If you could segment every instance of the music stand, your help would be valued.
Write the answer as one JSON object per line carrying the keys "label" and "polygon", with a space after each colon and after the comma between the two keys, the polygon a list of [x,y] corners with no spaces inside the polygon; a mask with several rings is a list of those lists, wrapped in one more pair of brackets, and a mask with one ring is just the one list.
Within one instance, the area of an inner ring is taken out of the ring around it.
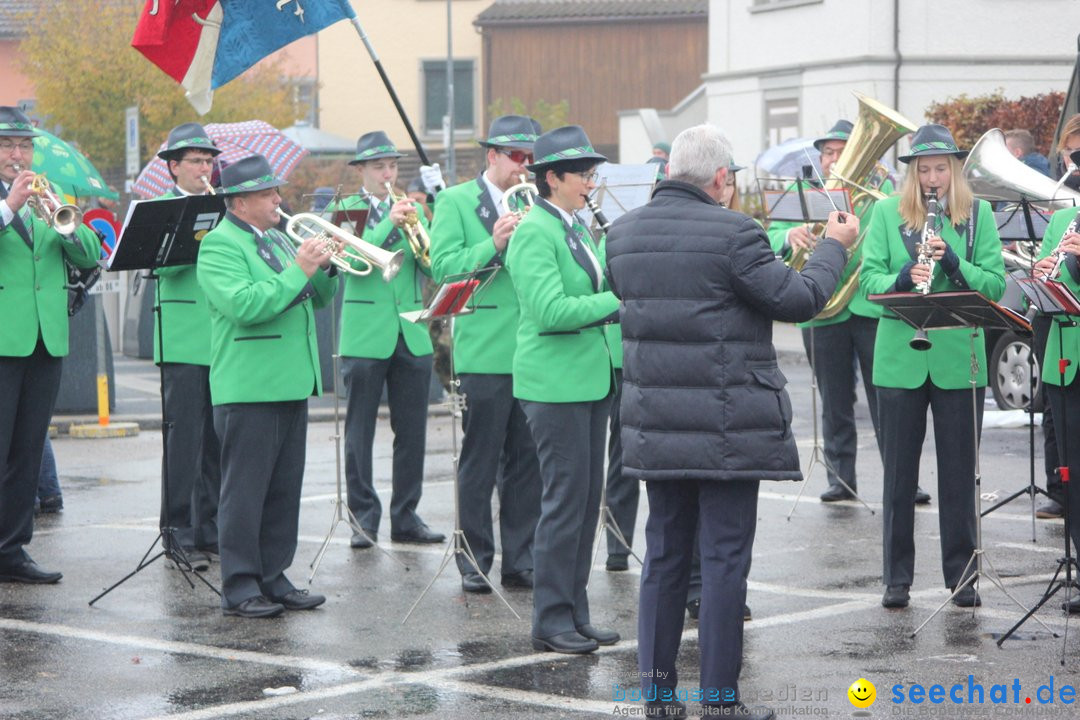
{"label": "music stand", "polygon": [[[162,267],[196,263],[200,241],[205,234],[214,228],[225,214],[224,198],[219,195],[198,195],[159,199],[133,203],[130,207],[122,230],[106,266],[108,271],[149,270],[149,278],[156,278],[155,270]],[[162,527],[135,569],[89,601],[90,606],[162,556],[173,562],[191,588],[196,586],[187,573],[191,573],[220,597],[220,591],[192,566],[175,536],[175,527]],[[159,387],[162,403],[162,485],[167,517],[169,492],[168,438],[172,425],[164,410],[164,369],[159,364]],[[165,357],[163,338],[164,316],[161,311],[160,286],[155,283],[157,300],[154,310],[158,315],[157,340],[161,359]],[[162,549],[152,555],[159,541]]]}
{"label": "music stand", "polygon": [[[1026,611],[1026,607],[1007,590],[982,545],[981,518],[981,473],[979,457],[979,437],[977,384],[978,362],[975,350],[975,341],[980,329],[999,328],[1030,332],[1030,325],[1023,316],[990,300],[978,292],[969,290],[926,294],[907,292],[868,295],[868,299],[882,305],[916,330],[947,329],[963,328],[970,330],[970,364],[969,379],[972,402],[972,417],[976,535],[975,547],[961,574],[962,580],[955,587],[952,593],[910,636],[915,637],[938,613],[964,589],[970,585],[978,592],[980,578],[984,576],[1020,608]],[[984,561],[990,572],[983,570]],[[967,574],[974,566],[974,572]]]}
{"label": "music stand", "polygon": [[[404,625],[452,559],[463,554],[486,584],[519,621],[520,616],[481,569],[461,527],[459,492],[459,463],[457,429],[457,416],[466,409],[466,397],[458,392],[459,384],[454,368],[452,331],[449,362],[450,370],[450,386],[446,404],[450,411],[452,438],[452,461],[454,484],[454,529],[448,541],[441,563],[431,579],[416,599],[402,621]],[[455,316],[474,313],[478,299],[498,272],[500,265],[488,265],[470,272],[445,277],[435,292],[427,307],[422,310],[400,313],[401,317],[412,322],[433,322],[439,320],[451,322]]]}
{"label": "music stand", "polygon": [[[1072,589],[1080,590],[1080,567],[1071,551],[1070,516],[1068,504],[1070,479],[1068,443],[1067,413],[1062,413],[1061,449],[1058,455],[1066,458],[1065,465],[1058,468],[1061,477],[1064,496],[1064,530],[1065,556],[1058,561],[1056,570],[1038,603],[997,641],[998,647],[1059,591],[1064,589],[1066,609],[1070,601]],[[1080,302],[1066,285],[1058,281],[1030,278],[1018,282],[1019,287],[1032,304],[1043,314],[1054,316],[1072,316],[1058,320],[1059,354],[1058,363],[1060,387],[1064,388],[1066,368],[1070,361],[1063,357],[1063,326],[1077,324],[1070,317],[1080,316]],[[1061,662],[1063,666],[1068,626],[1069,613],[1067,609]],[[1064,570],[1065,580],[1058,580]]]}

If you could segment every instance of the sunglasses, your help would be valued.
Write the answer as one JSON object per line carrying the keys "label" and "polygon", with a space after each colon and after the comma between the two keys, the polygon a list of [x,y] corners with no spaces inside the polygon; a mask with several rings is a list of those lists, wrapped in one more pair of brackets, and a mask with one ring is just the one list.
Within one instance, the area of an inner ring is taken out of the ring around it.
{"label": "sunglasses", "polygon": [[533,159],[533,154],[527,151],[515,149],[499,149],[498,152],[509,158],[513,163],[521,165],[521,164],[532,163]]}

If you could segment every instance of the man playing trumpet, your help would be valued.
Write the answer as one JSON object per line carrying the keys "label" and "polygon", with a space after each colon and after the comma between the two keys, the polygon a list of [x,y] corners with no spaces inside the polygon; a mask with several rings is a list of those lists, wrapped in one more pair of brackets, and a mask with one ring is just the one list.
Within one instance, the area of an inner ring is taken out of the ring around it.
{"label": "man playing trumpet", "polygon": [[391,427],[394,434],[390,513],[391,539],[397,542],[438,543],[446,538],[430,530],[415,511],[421,498],[433,347],[426,326],[404,320],[399,313],[423,308],[422,278],[431,272],[411,251],[403,225],[416,213],[421,227],[428,224],[419,205],[403,197],[390,196],[398,175],[397,159],[403,157],[383,131],[373,131],[359,137],[356,157],[349,164],[357,168],[362,181],[360,194],[326,207],[328,217],[338,210],[367,209],[368,213],[362,239],[387,251],[405,251],[401,269],[389,283],[375,271],[364,277],[349,275],[345,283],[339,350],[344,382],[348,394],[345,427],[346,476],[349,508],[363,530],[352,535],[352,548],[369,548],[377,538],[382,508],[374,487],[372,454],[378,409],[384,385],[387,391]]}
{"label": "man playing trumpet", "polygon": [[35,497],[45,438],[59,388],[62,359],[68,353],[69,337],[65,258],[80,268],[93,268],[100,254],[100,239],[89,227],[80,225],[71,234],[63,235],[29,210],[28,202],[36,175],[30,170],[37,133],[27,116],[15,107],[0,107],[0,289],[0,313],[5,318],[0,325],[0,582],[57,583],[62,573],[47,571],[37,565],[23,548],[32,538]]}

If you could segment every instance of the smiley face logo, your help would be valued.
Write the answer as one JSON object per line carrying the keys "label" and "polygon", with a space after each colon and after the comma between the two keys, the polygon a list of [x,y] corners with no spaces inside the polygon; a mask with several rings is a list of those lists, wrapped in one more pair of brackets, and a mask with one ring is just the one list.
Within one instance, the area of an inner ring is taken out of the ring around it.
{"label": "smiley face logo", "polygon": [[849,700],[854,707],[862,709],[870,707],[876,701],[876,688],[872,683],[864,678],[860,678],[851,685],[848,689],[848,696]]}

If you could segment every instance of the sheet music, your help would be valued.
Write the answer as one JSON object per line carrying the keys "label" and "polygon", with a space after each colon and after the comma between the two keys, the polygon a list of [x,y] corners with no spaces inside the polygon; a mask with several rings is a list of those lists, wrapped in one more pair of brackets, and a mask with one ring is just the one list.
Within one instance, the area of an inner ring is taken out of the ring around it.
{"label": "sheet music", "polygon": [[[629,211],[647,204],[651,198],[652,190],[656,183],[657,165],[652,163],[642,164],[619,164],[604,162],[597,167],[598,176],[596,197],[602,211],[608,220],[612,222]],[[593,223],[593,214],[587,208],[578,212],[590,227]]]}

